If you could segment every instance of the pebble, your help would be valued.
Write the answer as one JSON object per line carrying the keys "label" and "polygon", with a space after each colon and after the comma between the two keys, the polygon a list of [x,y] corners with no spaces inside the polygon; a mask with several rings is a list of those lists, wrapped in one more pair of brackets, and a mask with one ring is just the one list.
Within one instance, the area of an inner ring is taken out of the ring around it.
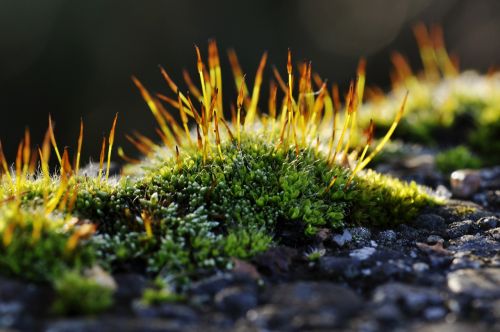
{"label": "pebble", "polygon": [[353,251],[350,254],[349,253],[350,257],[358,259],[362,261],[367,259],[376,252],[376,249],[372,247],[362,247],[364,248],[357,249]]}
{"label": "pebble", "polygon": [[258,301],[257,298],[257,293],[255,288],[245,287],[229,287],[222,290],[216,294],[215,299],[215,304],[218,309],[227,313],[233,317],[239,317],[244,315],[249,310],[257,306]]}
{"label": "pebble", "polygon": [[492,229],[498,226],[500,226],[500,220],[498,217],[492,216],[487,216],[489,217],[484,217],[478,220],[477,223],[477,227],[481,230],[487,230]]}
{"label": "pebble", "polygon": [[443,243],[444,241],[445,240],[441,237],[437,235],[429,235],[426,240],[427,243],[430,244]]}
{"label": "pebble", "polygon": [[449,227],[446,232],[447,236],[451,239],[455,239],[467,234],[473,229],[473,221],[471,220],[464,220],[462,221],[454,222],[449,225]]}
{"label": "pebble", "polygon": [[467,295],[474,298],[485,299],[497,299],[500,295],[500,269],[494,268],[486,268],[482,269],[464,269],[455,271],[448,274],[447,281],[448,287],[452,292]]}
{"label": "pebble", "polygon": [[393,242],[397,239],[397,235],[395,231],[391,230],[384,230],[386,231],[381,231],[379,234],[379,240],[383,243],[389,244]]}
{"label": "pebble", "polygon": [[373,302],[376,304],[392,303],[397,305],[401,305],[404,310],[412,314],[416,314],[430,306],[435,306],[443,304],[444,299],[438,290],[428,287],[414,286],[396,282],[390,282],[375,289],[373,297]]}
{"label": "pebble", "polygon": [[350,279],[356,277],[360,274],[360,260],[348,257],[326,256],[320,258],[319,263],[319,270],[328,276],[338,276],[340,275]]}
{"label": "pebble", "polygon": [[450,180],[451,190],[454,196],[460,198],[466,198],[470,197],[480,189],[481,183],[481,177],[479,171],[473,170],[464,169],[455,171],[450,175]]}
{"label": "pebble", "polygon": [[339,247],[343,247],[346,243],[348,243],[352,241],[352,236],[351,232],[347,229],[346,228],[342,234],[335,234],[332,239]]}
{"label": "pebble", "polygon": [[364,245],[368,244],[371,238],[372,234],[370,230],[368,228],[364,227],[354,227],[356,228],[351,228],[349,229],[353,239],[356,244],[360,245]]}
{"label": "pebble", "polygon": [[423,262],[417,262],[412,265],[413,270],[416,272],[417,272],[421,273],[429,270],[429,265]]}
{"label": "pebble", "polygon": [[425,319],[431,321],[435,321],[444,318],[447,313],[446,309],[444,307],[440,306],[432,306],[430,307],[425,309],[423,314]]}
{"label": "pebble", "polygon": [[447,225],[443,217],[440,216],[436,214],[430,213],[426,214],[423,214],[417,217],[417,218],[414,224],[416,228],[426,229],[426,230],[439,232],[444,231],[447,227]]}

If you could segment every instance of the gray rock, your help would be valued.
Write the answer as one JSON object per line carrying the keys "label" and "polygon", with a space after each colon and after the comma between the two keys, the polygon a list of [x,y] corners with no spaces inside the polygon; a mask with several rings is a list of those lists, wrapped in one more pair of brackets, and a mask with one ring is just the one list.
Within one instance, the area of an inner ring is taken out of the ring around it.
{"label": "gray rock", "polygon": [[376,249],[372,247],[365,247],[358,249],[354,250],[349,254],[350,256],[351,257],[362,261],[367,259],[371,256],[376,252]]}
{"label": "gray rock", "polygon": [[429,265],[423,262],[417,262],[412,265],[413,270],[416,272],[421,273],[425,272],[429,270]]}
{"label": "gray rock", "polygon": [[279,285],[274,288],[271,296],[270,303],[288,306],[299,306],[305,309],[319,308],[323,306],[338,306],[350,311],[360,307],[362,304],[362,300],[358,295],[348,288],[329,282],[298,282]]}
{"label": "gray rock", "polygon": [[364,227],[354,227],[356,228],[351,228],[349,229],[352,236],[354,242],[359,245],[365,245],[369,243],[371,239],[372,234],[370,230],[368,228]]}
{"label": "gray rock", "polygon": [[488,236],[477,234],[475,235],[465,235],[457,239],[449,241],[449,245],[448,249],[451,251],[460,252],[470,252],[478,256],[487,257],[492,257],[500,251],[500,243]]}
{"label": "gray rock", "polygon": [[453,270],[464,269],[475,269],[480,268],[483,264],[479,257],[473,255],[468,252],[459,252],[455,254],[450,268]]}
{"label": "gray rock", "polygon": [[380,305],[387,303],[393,303],[397,305],[401,305],[404,310],[410,314],[417,314],[421,312],[429,306],[438,306],[443,304],[444,298],[437,289],[427,287],[413,286],[396,282],[394,283],[390,283],[377,287],[373,295],[373,302]]}
{"label": "gray rock", "polygon": [[373,312],[373,316],[379,321],[386,323],[393,323],[402,321],[404,317],[399,307],[396,303],[383,303],[385,304],[375,306]]}
{"label": "gray rock", "polygon": [[443,217],[440,216],[436,214],[429,213],[427,214],[421,214],[421,215],[417,217],[416,221],[414,222],[414,226],[418,228],[425,229],[430,231],[439,232],[444,231],[447,227],[446,223]]}
{"label": "gray rock", "polygon": [[437,235],[429,235],[426,240],[427,243],[430,244],[443,243],[444,241],[445,240],[441,237]]}
{"label": "gray rock", "polygon": [[425,309],[423,314],[425,319],[431,321],[435,321],[444,318],[447,313],[447,311],[444,307],[440,306],[432,306]]}
{"label": "gray rock", "polygon": [[447,278],[448,288],[455,293],[467,295],[474,298],[487,299],[496,299],[500,297],[500,269],[494,268],[486,268],[482,269],[470,269],[458,270],[449,274]]}
{"label": "gray rock", "polygon": [[216,294],[215,299],[215,304],[218,309],[229,314],[230,316],[235,317],[239,317],[245,314],[249,310],[257,306],[258,301],[257,298],[257,293],[255,288],[245,287],[230,287],[222,290]]}
{"label": "gray rock", "polygon": [[500,219],[494,216],[490,216],[488,217],[484,217],[478,220],[476,224],[477,224],[477,227],[481,230],[487,230],[492,229],[498,226],[500,226]]}
{"label": "gray rock", "polygon": [[381,231],[378,235],[379,241],[385,244],[390,244],[397,240],[397,235],[395,231],[391,230],[384,230],[386,231]]}
{"label": "gray rock", "polygon": [[360,274],[360,261],[349,257],[325,256],[320,258],[319,263],[319,270],[323,273],[329,276],[343,276],[349,279],[356,277]]}
{"label": "gray rock", "polygon": [[352,236],[351,232],[347,229],[346,228],[342,234],[335,234],[332,238],[333,242],[337,244],[340,247],[344,246],[347,242],[348,243],[352,241]]}
{"label": "gray rock", "polygon": [[465,221],[460,221],[451,223],[448,228],[446,232],[448,237],[451,239],[455,239],[467,234],[472,230],[473,230],[473,221],[471,220],[463,220]]}
{"label": "gray rock", "polygon": [[500,241],[500,227],[499,227],[486,231],[485,234],[486,235],[493,240],[498,241]]}
{"label": "gray rock", "polygon": [[340,327],[362,311],[363,307],[362,299],[357,294],[345,287],[327,282],[299,282],[295,283],[282,284],[272,289],[269,304],[247,312],[247,319],[251,326],[245,330],[294,330],[330,330]]}

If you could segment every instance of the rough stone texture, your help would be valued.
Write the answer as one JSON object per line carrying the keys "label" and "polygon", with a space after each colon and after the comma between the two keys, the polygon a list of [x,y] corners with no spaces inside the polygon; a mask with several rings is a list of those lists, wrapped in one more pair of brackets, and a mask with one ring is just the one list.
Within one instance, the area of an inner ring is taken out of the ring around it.
{"label": "rough stone texture", "polygon": [[[55,317],[49,313],[53,294],[50,288],[0,276],[0,329],[28,331],[219,331],[297,331],[308,330],[339,331],[450,331],[500,331],[500,204],[496,207],[485,200],[475,199],[500,190],[494,184],[500,173],[491,172],[481,178],[481,188],[474,198],[476,203],[452,200],[442,206],[426,210],[411,224],[399,225],[387,230],[365,227],[352,227],[337,231],[322,229],[307,243],[292,238],[297,234],[282,232],[288,237],[284,243],[248,261],[233,260],[234,270],[200,278],[189,286],[186,301],[147,307],[139,301],[142,293],[151,281],[147,276],[125,270],[112,276],[116,284],[115,305],[112,310],[95,317]],[[307,260],[307,254],[312,249],[321,250],[322,256],[316,261]]]}

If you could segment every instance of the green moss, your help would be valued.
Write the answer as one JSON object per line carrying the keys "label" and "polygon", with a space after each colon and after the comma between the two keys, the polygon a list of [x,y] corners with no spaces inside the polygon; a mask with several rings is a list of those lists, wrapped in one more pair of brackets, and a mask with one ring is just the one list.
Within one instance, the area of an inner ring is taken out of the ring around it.
{"label": "green moss", "polygon": [[436,147],[465,146],[474,151],[481,160],[484,165],[494,165],[500,163],[500,113],[498,89],[499,79],[498,75],[488,76],[470,72],[438,81],[427,80],[414,78],[404,82],[404,86],[393,91],[388,96],[364,105],[360,114],[361,122],[367,124],[371,118],[375,124],[377,137],[381,137],[389,127],[404,93],[409,89],[410,92],[405,114],[393,136],[407,142]]}
{"label": "green moss", "polygon": [[468,148],[464,146],[457,146],[456,148],[450,149],[440,153],[436,155],[436,166],[438,170],[445,174],[449,174],[455,170],[460,169],[468,168],[475,169],[481,167],[481,160],[472,154]]}
{"label": "green moss", "polygon": [[[81,216],[99,222],[101,232],[92,240],[100,258],[112,269],[134,262],[139,266],[144,265],[151,274],[166,270],[178,284],[182,284],[206,271],[230,268],[231,258],[248,259],[280,242],[279,230],[286,227],[303,230],[297,236],[306,239],[322,227],[338,229],[348,224],[387,226],[412,220],[423,206],[434,203],[432,199],[424,193],[414,184],[405,184],[397,180],[371,172],[366,172],[356,177],[350,185],[345,184],[351,172],[340,166],[331,166],[311,149],[303,149],[297,157],[293,148],[286,151],[278,149],[257,137],[245,137],[239,149],[231,142],[222,147],[223,159],[214,156],[204,164],[200,152],[187,150],[180,169],[174,158],[157,154],[129,171],[131,177],[119,185],[111,192],[94,194],[90,191],[80,193],[76,209]],[[145,223],[149,220],[153,235],[148,236]],[[337,178],[332,188],[327,188],[333,177]]]}
{"label": "green moss", "polygon": [[45,215],[43,211],[18,209],[8,205],[0,208],[0,239],[4,239],[0,243],[0,272],[5,275],[13,276],[28,280],[50,282],[69,269],[79,269],[86,266],[90,266],[95,260],[95,254],[93,249],[87,242],[79,243],[75,249],[68,249],[68,241],[74,231],[63,232],[63,217],[55,215]]}
{"label": "green moss", "polygon": [[148,306],[161,305],[159,304],[177,302],[184,300],[183,296],[176,293],[172,290],[164,280],[160,278],[156,278],[152,287],[146,288],[143,293],[141,300],[141,303]]}
{"label": "green moss", "polygon": [[52,306],[53,312],[60,315],[69,315],[80,314],[91,315],[99,313],[111,307],[113,303],[113,290],[107,287],[100,285],[92,279],[85,278],[77,272],[73,271],[68,271],[55,280],[54,285],[56,293],[56,298]]}
{"label": "green moss", "polygon": [[[74,228],[67,232],[62,231],[66,222],[54,223],[41,213],[34,219],[27,200],[23,208],[3,220],[4,227],[12,223],[11,218],[22,218],[24,227],[16,227],[15,239],[9,245],[1,247],[0,267],[4,273],[19,275],[32,280],[55,280],[66,271],[90,265],[94,260],[111,271],[127,269],[143,270],[154,276],[160,272],[168,277],[178,289],[190,281],[218,269],[231,269],[232,258],[249,259],[282,241],[281,235],[285,229],[301,243],[306,243],[319,228],[337,229],[354,224],[388,226],[412,220],[421,208],[436,202],[414,184],[406,184],[392,178],[369,171],[360,173],[347,185],[351,171],[341,166],[328,164],[322,155],[309,148],[303,148],[297,156],[294,149],[279,149],[256,136],[243,136],[240,148],[230,141],[221,146],[223,158],[214,155],[205,162],[199,150],[183,151],[181,164],[162,150],[128,171],[129,175],[112,185],[86,178],[76,178],[79,188],[73,215],[80,219],[88,219],[98,226],[98,232],[71,252],[66,249],[68,240]],[[44,231],[40,240],[33,243],[31,226],[37,217],[52,226]],[[38,200],[42,192],[38,186],[28,194],[33,202]],[[328,188],[334,177],[334,185]]]}

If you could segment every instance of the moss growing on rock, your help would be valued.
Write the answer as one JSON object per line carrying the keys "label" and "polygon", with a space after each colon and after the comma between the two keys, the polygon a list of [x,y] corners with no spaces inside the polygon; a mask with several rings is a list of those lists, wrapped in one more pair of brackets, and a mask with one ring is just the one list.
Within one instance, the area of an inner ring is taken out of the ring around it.
{"label": "moss growing on rock", "polygon": [[99,284],[94,280],[84,277],[80,273],[73,271],[67,271],[54,281],[54,286],[56,293],[56,297],[52,305],[52,309],[55,314],[62,315],[71,315],[80,314],[91,315],[99,313],[109,308],[113,303],[113,290]]}
{"label": "moss growing on rock", "polygon": [[365,104],[360,113],[360,123],[367,123],[372,118],[379,131],[383,133],[391,124],[395,113],[395,107],[406,92],[410,91],[407,106],[406,114],[394,136],[406,142],[412,142],[440,148],[447,148],[464,145],[473,150],[487,166],[500,163],[500,105],[500,74],[495,72],[484,75],[470,71],[460,73],[458,67],[449,57],[442,40],[442,32],[437,28],[431,29],[430,34],[422,24],[415,28],[417,40],[422,53],[423,72],[415,75],[402,55],[394,53],[393,62],[395,67],[393,88],[387,96],[374,92],[370,102]]}
{"label": "moss growing on rock", "polygon": [[79,269],[91,265],[95,259],[95,252],[88,242],[79,241],[81,236],[85,236],[85,227],[65,230],[65,221],[62,216],[55,214],[47,215],[38,209],[32,210],[20,208],[13,203],[0,207],[0,270],[2,274],[13,276],[28,280],[49,282],[60,276],[68,269]]}
{"label": "moss growing on rock", "polygon": [[[162,73],[177,98],[151,95],[138,80],[133,79],[160,126],[158,132],[163,144],[157,145],[140,134],[131,139],[146,156],[137,163],[120,153],[127,160],[135,164],[126,166],[122,176],[110,178],[109,172],[116,122],[116,117],[109,138],[103,142],[97,175],[82,175],[79,171],[80,140],[73,166],[67,150],[59,152],[50,120],[48,138],[40,152],[42,173],[37,175],[32,167],[28,138],[21,145],[15,174],[10,173],[2,154],[1,199],[16,199],[16,210],[7,205],[0,232],[9,231],[17,218],[25,218],[40,209],[40,220],[46,220],[54,229],[38,242],[57,250],[50,253],[40,249],[38,256],[40,266],[58,272],[45,274],[44,279],[49,280],[92,260],[94,252],[97,263],[111,270],[134,269],[154,275],[161,273],[179,287],[200,276],[232,267],[232,258],[248,259],[283,241],[283,233],[293,234],[298,243],[307,244],[319,228],[337,229],[354,224],[385,226],[411,221],[423,207],[437,202],[414,183],[408,184],[364,169],[387,142],[401,119],[405,103],[399,106],[395,118],[383,139],[372,148],[373,125],[368,127],[366,144],[353,145],[362,139],[357,134],[356,114],[362,99],[365,74],[361,65],[358,81],[352,82],[344,104],[346,116],[343,123],[338,122],[339,100],[329,94],[325,84],[317,77],[318,92],[313,89],[310,64],[300,66],[299,79],[295,79],[290,52],[287,65],[288,83],[281,82],[282,102],[278,102],[278,86],[271,85],[268,115],[261,113],[258,104],[263,71],[267,57],[262,58],[251,95],[232,52],[232,60],[238,96],[231,121],[224,118],[219,61],[216,46],[213,41],[209,47],[208,72],[197,49],[201,89],[196,89],[189,82],[191,94],[201,101],[196,108],[188,93],[183,94],[163,69]],[[32,227],[3,243],[7,261],[17,261],[19,252],[33,239]],[[20,267],[0,264],[1,273],[15,272],[35,280],[40,272],[23,263]],[[57,177],[49,174],[47,152],[50,141],[61,164]],[[83,289],[93,286],[69,274],[54,286],[65,291],[65,285],[81,284]],[[160,99],[178,108],[182,124],[177,123],[161,103]],[[97,230],[86,242],[82,241],[84,227],[92,226]],[[50,223],[57,212],[66,215],[60,223]],[[51,262],[64,259],[68,254],[71,258],[63,267]],[[74,296],[71,292],[63,302],[72,303]],[[93,305],[74,309],[91,312]],[[190,131],[189,121],[194,122]]]}

